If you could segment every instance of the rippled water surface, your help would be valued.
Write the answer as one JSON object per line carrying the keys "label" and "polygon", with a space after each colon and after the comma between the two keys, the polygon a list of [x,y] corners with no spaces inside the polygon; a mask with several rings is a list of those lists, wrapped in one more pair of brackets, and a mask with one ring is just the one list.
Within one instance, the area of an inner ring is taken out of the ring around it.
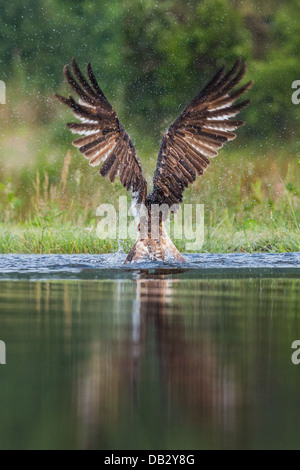
{"label": "rippled water surface", "polygon": [[291,276],[298,275],[300,267],[300,253],[268,254],[192,254],[184,255],[188,263],[169,264],[154,262],[135,263],[123,265],[127,255],[119,253],[107,255],[0,255],[0,279],[11,279],[24,278],[28,279],[53,278],[79,278],[112,279],[135,278],[141,271],[155,274],[182,275],[179,277],[221,277],[230,275],[235,276],[261,276],[266,275],[278,276],[287,273]]}
{"label": "rippled water surface", "polygon": [[300,448],[300,367],[292,363],[292,342],[300,337],[300,254],[267,255],[187,255],[188,264],[181,266],[147,264],[123,266],[124,254],[100,256],[28,256],[10,255],[0,256],[0,339],[6,343],[6,365],[0,365],[0,448],[63,448],[142,449],[279,448]]}

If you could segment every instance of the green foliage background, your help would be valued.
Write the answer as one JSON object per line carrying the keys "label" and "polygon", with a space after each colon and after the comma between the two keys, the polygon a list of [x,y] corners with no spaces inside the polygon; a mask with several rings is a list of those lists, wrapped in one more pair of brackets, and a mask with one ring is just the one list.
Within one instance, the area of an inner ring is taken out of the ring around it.
{"label": "green foliage background", "polygon": [[277,1],[191,0],[184,2],[169,0],[88,1],[84,0],[33,0],[9,2],[0,0],[1,13],[0,24],[0,48],[1,78],[13,87],[14,95],[21,91],[31,93],[33,89],[40,92],[35,98],[40,99],[58,89],[62,81],[62,67],[74,55],[83,66],[90,59],[109,98],[117,104],[124,120],[143,129],[150,128],[153,136],[159,131],[164,119],[176,114],[223,62],[232,63],[238,54],[249,62],[249,74],[257,83],[251,94],[254,105],[246,113],[248,133],[259,134],[260,138],[279,132],[286,137],[297,132],[297,108],[290,105],[291,82],[298,77],[300,41],[298,17],[300,10],[300,0]]}

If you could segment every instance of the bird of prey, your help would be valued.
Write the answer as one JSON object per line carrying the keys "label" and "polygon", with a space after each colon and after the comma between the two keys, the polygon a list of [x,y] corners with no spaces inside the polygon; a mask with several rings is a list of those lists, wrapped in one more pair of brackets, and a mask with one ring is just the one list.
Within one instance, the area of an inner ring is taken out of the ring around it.
{"label": "bird of prey", "polygon": [[118,175],[123,186],[131,192],[135,207],[145,207],[148,215],[147,230],[141,229],[140,212],[136,211],[138,236],[124,263],[149,259],[153,260],[186,262],[183,257],[172,242],[163,226],[163,218],[160,213],[157,230],[152,231],[151,210],[153,205],[166,205],[172,212],[182,201],[184,189],[194,182],[197,175],[202,175],[210,163],[210,159],[216,156],[218,150],[229,140],[236,138],[235,130],[245,123],[240,120],[232,120],[251,100],[235,103],[252,85],[252,81],[236,89],[246,72],[246,64],[239,57],[232,68],[228,70],[223,66],[199,94],[188,104],[163,135],[153,180],[153,190],[151,194],[147,194],[147,183],[143,175],[141,163],[129,135],[122,125],[115,111],[103,93],[95,77],[90,62],[87,67],[87,77],[83,74],[73,57],[71,68],[64,66],[64,76],[79,98],[78,102],[71,96],[66,98],[56,94],[57,98],[71,109],[80,122],[66,124],[72,133],[82,135],[72,142],[88,159],[91,166],[101,165],[99,173],[104,177],[108,176],[112,183]]}

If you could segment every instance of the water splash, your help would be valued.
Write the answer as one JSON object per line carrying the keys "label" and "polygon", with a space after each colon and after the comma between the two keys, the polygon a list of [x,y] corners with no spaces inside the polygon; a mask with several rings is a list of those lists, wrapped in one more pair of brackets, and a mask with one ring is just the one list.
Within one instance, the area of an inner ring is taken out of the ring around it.
{"label": "water splash", "polygon": [[0,256],[0,279],[39,279],[43,278],[66,279],[118,279],[133,278],[142,273],[147,273],[152,275],[161,274],[172,276],[181,274],[187,277],[218,277],[229,276],[237,277],[241,276],[252,277],[262,276],[267,277],[289,276],[300,277],[300,253],[263,254],[190,254],[184,255],[187,261],[184,265],[177,263],[150,262],[146,261],[141,263],[123,264],[127,255],[121,250],[114,254],[92,255],[24,255],[12,254]]}

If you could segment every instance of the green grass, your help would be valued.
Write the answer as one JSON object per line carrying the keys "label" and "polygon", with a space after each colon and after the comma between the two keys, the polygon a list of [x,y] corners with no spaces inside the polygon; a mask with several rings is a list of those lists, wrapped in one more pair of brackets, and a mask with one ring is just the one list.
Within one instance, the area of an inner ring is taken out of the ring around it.
{"label": "green grass", "polygon": [[[95,228],[75,227],[68,223],[61,225],[38,227],[27,224],[0,226],[0,253],[7,253],[48,254],[53,253],[57,254],[66,253],[74,254],[83,253],[110,253],[122,249],[127,253],[135,241],[129,239],[123,240],[119,244],[117,240],[103,240],[98,237]],[[215,227],[206,227],[204,244],[200,252],[222,253],[241,252],[291,252],[300,251],[300,234],[299,230],[270,227],[265,226],[261,229],[228,227],[220,225]],[[175,244],[182,252],[186,252],[185,242],[181,240],[175,240]]]}
{"label": "green grass", "polygon": [[0,253],[28,253],[45,254],[54,253],[58,254],[65,253],[106,253],[117,250],[117,242],[108,240],[107,241],[101,240],[93,233],[91,233],[83,227],[79,228],[75,228],[68,224],[63,225],[59,227],[30,227],[27,223],[26,227],[15,225],[0,228]]}

